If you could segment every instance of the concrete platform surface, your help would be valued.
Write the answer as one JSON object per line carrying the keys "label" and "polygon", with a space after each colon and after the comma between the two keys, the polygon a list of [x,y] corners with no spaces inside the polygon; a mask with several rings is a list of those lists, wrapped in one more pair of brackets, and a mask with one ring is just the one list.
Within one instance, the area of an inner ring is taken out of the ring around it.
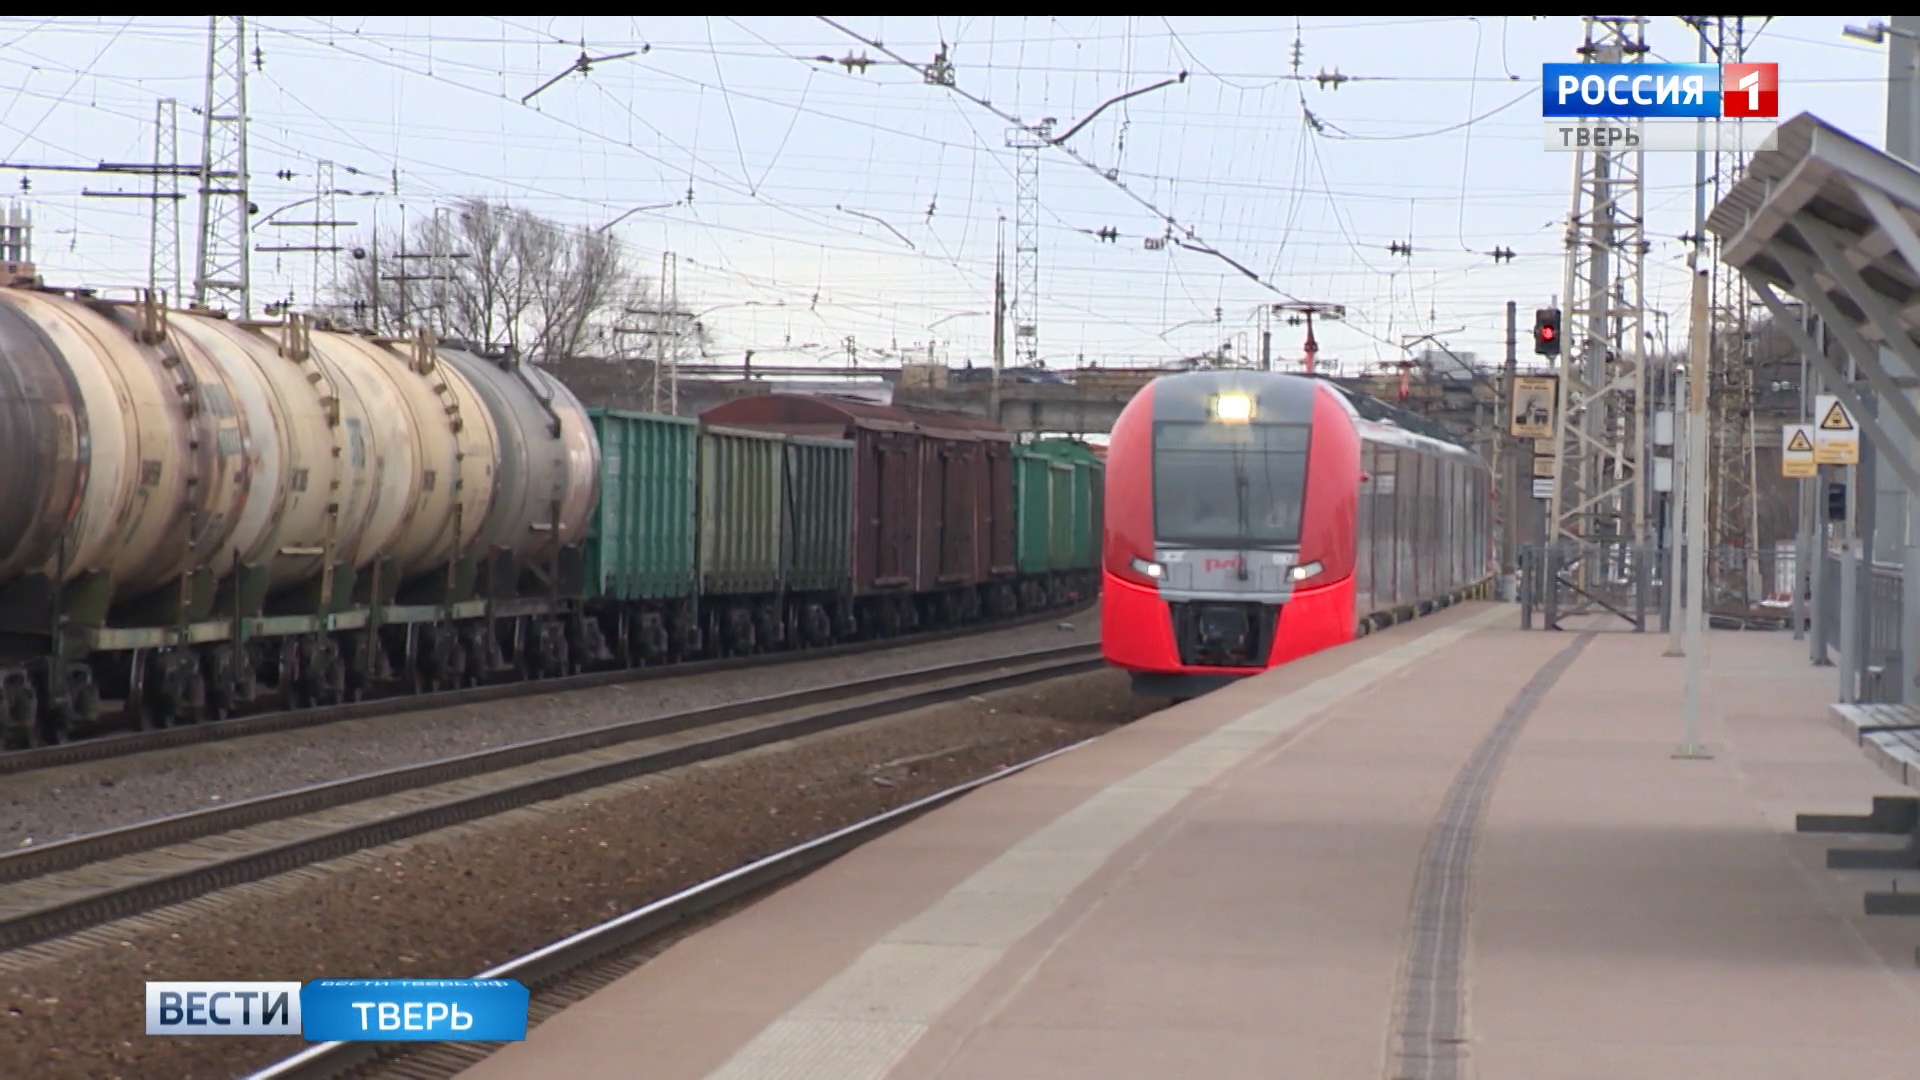
{"label": "concrete platform surface", "polygon": [[1794,834],[1797,812],[1865,813],[1871,796],[1899,791],[1826,717],[1832,682],[1786,634],[1711,634],[1701,731],[1711,758],[1678,760],[1685,661],[1663,658],[1664,635],[1521,633],[1512,605],[1468,604],[1288,666],[1154,716],[927,815],[675,947],[463,1074],[473,1080],[527,1077],[818,1080],[1198,1077],[1425,1078],[1898,1078],[1920,1069],[1920,921],[1863,916],[1861,893],[1900,877],[1903,891],[1920,887],[1920,874],[1826,871],[1826,847],[1891,842]]}

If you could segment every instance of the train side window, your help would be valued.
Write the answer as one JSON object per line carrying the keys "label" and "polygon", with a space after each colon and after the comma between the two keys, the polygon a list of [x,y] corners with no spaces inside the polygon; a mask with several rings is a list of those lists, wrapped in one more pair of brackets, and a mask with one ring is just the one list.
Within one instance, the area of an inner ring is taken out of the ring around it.
{"label": "train side window", "polygon": [[1360,465],[1362,476],[1357,507],[1355,565],[1356,597],[1361,609],[1357,614],[1364,615],[1370,612],[1373,587],[1373,546],[1372,535],[1374,528],[1373,497],[1375,462],[1375,444],[1362,440],[1360,448]]}

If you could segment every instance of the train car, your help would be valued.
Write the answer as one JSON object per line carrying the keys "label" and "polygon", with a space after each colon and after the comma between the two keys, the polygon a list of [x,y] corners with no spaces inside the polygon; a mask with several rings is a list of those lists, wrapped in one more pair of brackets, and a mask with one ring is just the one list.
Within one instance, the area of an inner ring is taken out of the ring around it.
{"label": "train car", "polygon": [[62,740],[94,719],[107,702],[148,728],[224,715],[268,696],[294,705],[348,699],[381,682],[436,686],[498,671],[558,672],[605,649],[578,614],[581,542],[598,499],[598,445],[583,407],[557,380],[506,357],[485,357],[422,339],[396,340],[317,329],[302,316],[271,323],[232,321],[218,313],[170,311],[146,296],[129,302],[17,283],[0,289],[0,448],[15,464],[0,483],[0,739],[13,746]]}
{"label": "train car", "polygon": [[1032,585],[1052,579],[1050,568],[1023,566],[1018,554],[1019,538],[1026,530],[1015,495],[1016,447],[1007,433],[982,421],[947,414],[885,406],[835,396],[770,393],[737,399],[704,412],[702,423],[774,431],[793,437],[840,439],[852,443],[849,605],[859,636],[895,634],[909,628],[963,623],[983,613],[999,615],[1042,609],[1088,596],[1098,585],[1090,577],[1055,595]]}
{"label": "train car", "polygon": [[1098,587],[1100,530],[1099,517],[1104,497],[1101,465],[1084,444],[1066,439],[1043,439],[1016,445],[1016,499],[1020,509],[1019,561],[1028,605],[1069,602],[1076,597],[1091,595]]}
{"label": "train car", "polygon": [[705,638],[699,625],[698,424],[692,419],[610,409],[589,411],[602,451],[601,495],[586,542],[586,592],[621,664],[660,663],[700,653]]}
{"label": "train car", "polygon": [[816,438],[838,439],[853,443],[852,479],[849,504],[851,545],[848,616],[860,636],[892,635],[938,621],[943,613],[957,616],[959,606],[948,595],[973,588],[972,503],[968,498],[955,536],[949,534],[945,458],[970,439],[962,432],[930,428],[904,410],[836,396],[771,393],[735,399],[702,413],[701,423]]}
{"label": "train car", "polygon": [[851,620],[843,602],[850,582],[851,554],[846,541],[852,508],[848,476],[853,447],[849,442],[707,423],[701,424],[699,517],[702,626],[718,654],[740,656],[802,644],[825,645],[833,639],[836,617],[844,627]]}
{"label": "train car", "polygon": [[951,562],[963,562],[967,553],[972,555],[971,577],[994,614],[1010,614],[1019,608],[1011,584],[1019,574],[1016,552],[1017,519],[1013,479],[1014,435],[997,426],[973,417],[904,406],[900,408],[924,429],[947,433],[954,437],[932,457],[937,470],[930,473],[941,486],[948,540],[944,544],[943,558]]}
{"label": "train car", "polygon": [[1020,604],[1010,435],[984,422],[845,399],[771,395],[720,409],[707,422],[585,407],[539,366],[461,344],[330,329],[298,315],[266,323],[58,289],[18,275],[0,283],[0,450],[15,466],[0,474],[0,746],[38,746],[92,733],[103,718],[150,729],[256,711],[568,674],[593,666],[654,664],[822,645],[1050,607],[1058,596]]}
{"label": "train car", "polygon": [[858,632],[847,597],[851,595],[854,447],[847,440],[786,436],[784,493],[782,503],[784,615],[786,619],[785,638],[809,646],[825,645],[841,635]]}
{"label": "train car", "polygon": [[1324,380],[1284,374],[1240,371],[1190,373],[1156,379],[1130,401],[1115,424],[1108,450],[1102,573],[1102,646],[1108,662],[1131,673],[1137,693],[1184,699],[1482,591],[1491,580],[1491,474],[1482,458],[1413,416]]}

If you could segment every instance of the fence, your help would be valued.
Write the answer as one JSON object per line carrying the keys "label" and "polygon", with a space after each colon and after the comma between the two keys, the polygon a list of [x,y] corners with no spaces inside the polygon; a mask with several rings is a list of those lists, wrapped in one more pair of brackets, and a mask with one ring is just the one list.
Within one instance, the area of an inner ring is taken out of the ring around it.
{"label": "fence", "polygon": [[[1590,544],[1528,545],[1521,549],[1518,582],[1523,628],[1532,629],[1536,612],[1546,629],[1560,629],[1562,618],[1599,616],[1623,630],[1667,632],[1671,627],[1670,578],[1674,569],[1671,550],[1662,547],[1613,541]],[[1712,548],[1706,572],[1706,612],[1711,626],[1732,629],[1784,629],[1790,625],[1797,557],[1790,543],[1772,549]],[[1685,558],[1681,558],[1679,581],[1686,581]],[[1583,619],[1582,628],[1595,628],[1593,619]]]}
{"label": "fence", "polygon": [[[1669,550],[1619,541],[1590,544],[1532,545],[1522,548],[1517,581],[1523,629],[1621,629],[1634,632],[1669,632],[1674,611],[1670,601],[1674,565]],[[1839,666],[1852,674],[1839,673],[1842,700],[1887,704],[1901,700],[1900,673],[1908,670],[1901,646],[1903,573],[1900,565],[1876,562],[1849,574],[1841,554],[1826,547],[1815,567],[1819,580],[1801,594],[1799,629],[1810,635],[1810,658],[1817,664]],[[1801,556],[1790,542],[1768,549],[1711,549],[1705,575],[1707,624],[1718,629],[1780,630],[1794,626],[1794,593]],[[1850,634],[1843,613],[1857,619]],[[1687,581],[1683,558],[1678,581]]]}
{"label": "fence", "polygon": [[[1875,562],[1864,581],[1856,577],[1852,583],[1859,591],[1860,621],[1858,701],[1871,703],[1899,702],[1901,694],[1897,673],[1906,669],[1901,647],[1903,573],[1899,565]],[[1821,576],[1813,615],[1814,649],[1827,663],[1844,664],[1845,628],[1841,598],[1848,583],[1842,555],[1828,549],[1821,561]]]}

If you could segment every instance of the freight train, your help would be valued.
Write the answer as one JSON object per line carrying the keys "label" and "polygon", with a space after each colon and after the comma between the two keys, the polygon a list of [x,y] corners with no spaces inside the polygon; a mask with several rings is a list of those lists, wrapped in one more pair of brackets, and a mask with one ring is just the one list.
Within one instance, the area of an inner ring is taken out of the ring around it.
{"label": "freight train", "polygon": [[1492,578],[1492,478],[1482,458],[1426,420],[1324,380],[1275,372],[1194,372],[1156,379],[1133,397],[1116,422],[1107,451],[1101,642],[1108,663],[1131,672],[1137,693],[1184,699],[1489,589]]}
{"label": "freight train", "polygon": [[1097,590],[1098,464],[1078,443],[1023,443],[983,422],[835,399],[769,394],[715,409],[700,421],[588,408],[539,367],[423,336],[402,340],[319,328],[298,315],[270,324],[40,287],[29,278],[0,289],[0,738],[12,749],[84,735],[109,713],[153,729],[277,705],[297,707],[500,680],[816,646],[1073,604]]}

